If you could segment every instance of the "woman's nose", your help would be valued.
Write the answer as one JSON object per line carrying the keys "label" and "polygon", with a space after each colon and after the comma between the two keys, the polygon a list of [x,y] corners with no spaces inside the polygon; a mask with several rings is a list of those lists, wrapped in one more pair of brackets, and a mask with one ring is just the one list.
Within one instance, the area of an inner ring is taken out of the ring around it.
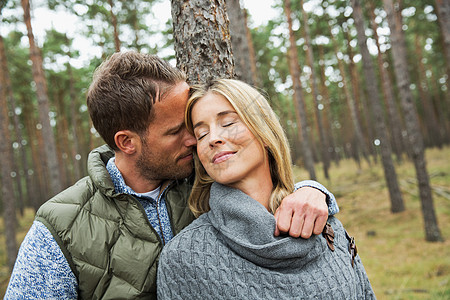
{"label": "woman's nose", "polygon": [[224,139],[223,139],[220,131],[216,129],[210,129],[209,138],[209,144],[211,148],[212,148],[218,145],[224,144]]}

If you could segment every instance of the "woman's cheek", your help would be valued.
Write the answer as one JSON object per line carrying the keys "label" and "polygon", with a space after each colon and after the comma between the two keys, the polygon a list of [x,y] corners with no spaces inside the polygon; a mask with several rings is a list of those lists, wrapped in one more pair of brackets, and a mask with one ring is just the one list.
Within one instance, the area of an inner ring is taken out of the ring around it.
{"label": "woman's cheek", "polygon": [[201,142],[203,141],[199,141],[197,144],[197,154],[201,163],[204,165],[206,164],[207,160],[207,148],[206,150],[203,144],[205,144]]}

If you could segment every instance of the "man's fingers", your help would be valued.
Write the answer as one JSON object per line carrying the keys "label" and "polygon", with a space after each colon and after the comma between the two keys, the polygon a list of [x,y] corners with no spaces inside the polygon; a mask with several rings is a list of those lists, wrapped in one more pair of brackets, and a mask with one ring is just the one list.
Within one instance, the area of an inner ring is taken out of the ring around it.
{"label": "man's fingers", "polygon": [[313,233],[317,235],[321,233],[322,233],[323,230],[326,224],[328,217],[328,215],[323,215],[316,218],[315,223]]}
{"label": "man's fingers", "polygon": [[304,220],[305,220],[302,228],[301,235],[302,238],[307,239],[312,235],[315,223],[315,216],[310,214],[307,214]]}
{"label": "man's fingers", "polygon": [[280,232],[278,228],[278,223],[279,209],[277,209],[274,215],[274,216],[276,223],[274,235],[277,236],[281,235],[280,234]]}
{"label": "man's fingers", "polygon": [[291,209],[288,205],[283,205],[282,203],[276,212],[276,222],[279,233],[288,233],[290,229],[291,225],[292,215],[293,214],[292,207]]}
{"label": "man's fingers", "polygon": [[304,216],[305,215],[296,213],[296,214],[293,215],[289,231],[289,235],[293,237],[300,237],[301,234],[305,225],[304,218]]}

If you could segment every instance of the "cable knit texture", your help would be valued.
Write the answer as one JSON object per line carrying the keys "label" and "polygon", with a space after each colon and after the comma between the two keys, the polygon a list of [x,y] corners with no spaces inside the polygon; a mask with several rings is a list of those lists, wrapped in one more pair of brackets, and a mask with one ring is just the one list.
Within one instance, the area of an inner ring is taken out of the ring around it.
{"label": "cable knit texture", "polygon": [[211,189],[210,205],[211,210],[197,219],[164,247],[160,260],[157,280],[158,298],[165,299],[376,299],[366,273],[359,257],[355,258],[355,267],[351,266],[351,257],[348,250],[349,243],[342,225],[336,218],[332,217],[328,220],[335,232],[335,252],[329,249],[324,238],[320,235],[307,239],[274,236],[275,219],[260,203],[238,190],[214,183]]}

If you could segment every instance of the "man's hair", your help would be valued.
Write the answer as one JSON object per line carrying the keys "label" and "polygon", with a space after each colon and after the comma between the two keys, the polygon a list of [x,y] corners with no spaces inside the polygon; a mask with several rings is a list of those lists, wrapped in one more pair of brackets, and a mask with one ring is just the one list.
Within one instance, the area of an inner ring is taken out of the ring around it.
{"label": "man's hair", "polygon": [[[283,129],[276,115],[263,95],[254,88],[242,81],[230,79],[216,79],[207,85],[191,87],[191,95],[188,101],[186,109],[185,120],[188,131],[193,135],[192,110],[195,104],[202,98],[210,93],[221,95],[226,98],[233,107],[241,120],[253,134],[260,145],[264,149],[269,161],[271,177],[273,184],[273,189],[269,201],[269,208],[273,214],[280,204],[283,198],[293,192],[294,187],[292,165],[289,144]],[[209,193],[213,180],[208,174],[200,162],[196,151],[194,151],[195,174],[196,174],[193,188],[188,202],[190,208],[194,215],[198,216],[210,210],[209,203]]]}
{"label": "man's hair", "polygon": [[108,145],[115,150],[119,150],[114,141],[115,134],[121,130],[129,130],[135,132],[142,137],[153,118],[152,105],[159,100],[177,84],[186,80],[186,76],[183,72],[172,66],[167,62],[154,55],[142,54],[131,51],[129,52],[115,53],[98,67],[94,73],[93,80],[87,94],[87,105],[94,127]]}

